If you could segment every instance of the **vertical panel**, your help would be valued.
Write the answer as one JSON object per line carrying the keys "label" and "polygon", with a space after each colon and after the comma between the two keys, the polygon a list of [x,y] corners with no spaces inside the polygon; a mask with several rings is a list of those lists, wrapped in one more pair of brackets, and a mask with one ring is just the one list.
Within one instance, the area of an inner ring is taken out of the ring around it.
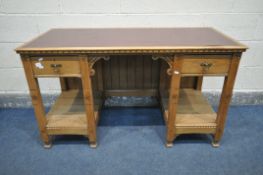
{"label": "vertical panel", "polygon": [[144,78],[143,83],[143,88],[146,89],[150,89],[151,87],[152,80],[151,76],[152,72],[151,67],[152,69],[152,60],[153,59],[149,58],[149,56],[143,56],[143,78],[144,76],[143,80]]}
{"label": "vertical panel", "polygon": [[[103,73],[104,85],[105,89],[111,90],[118,89],[156,89],[159,87],[160,77],[160,73],[163,77],[162,79],[165,90],[169,87],[170,80],[170,76],[167,75],[168,64],[163,60],[152,60],[150,55],[146,55],[142,56],[138,55],[124,55],[116,56],[111,56],[111,58],[109,61],[104,61],[102,62],[104,66],[103,69]],[[182,80],[183,87],[193,87],[194,83],[195,83],[194,78],[190,77]]]}
{"label": "vertical panel", "polygon": [[98,75],[97,68],[97,63],[95,63],[93,67],[94,71],[95,69],[95,74],[92,76],[91,77],[92,85],[92,89],[94,92],[98,90],[98,83],[97,79]]}
{"label": "vertical panel", "polygon": [[111,59],[107,60],[109,61],[104,61],[103,64],[103,75],[104,85],[104,89],[105,89],[107,90],[112,88],[111,83],[112,85],[111,80]]}
{"label": "vertical panel", "polygon": [[151,83],[151,88],[156,89],[158,88],[159,84],[160,73],[160,69],[159,64],[160,64],[160,60],[152,60],[152,67],[151,71],[152,70],[151,76],[152,82],[151,80],[152,85]]}
{"label": "vertical panel", "polygon": [[111,75],[112,89],[119,89],[119,77],[120,79],[119,70],[119,57],[121,56],[113,56],[111,62]]}
{"label": "vertical panel", "polygon": [[104,87],[103,89],[104,84],[103,86],[104,81],[103,83],[103,76],[102,78],[103,74],[102,64],[103,60],[99,60],[96,64],[97,64],[96,69],[97,79],[98,87],[98,91],[103,91]]}
{"label": "vertical panel", "polygon": [[119,74],[120,80],[119,85],[120,89],[127,89],[127,83],[128,79],[127,75],[128,71],[127,64],[127,57],[125,56],[121,56],[123,57],[119,57]]}
{"label": "vertical panel", "polygon": [[197,79],[196,77],[182,77],[181,80],[180,88],[195,88],[196,87],[196,83]]}
{"label": "vertical panel", "polygon": [[134,89],[135,87],[135,69],[136,69],[135,65],[136,61],[134,56],[127,56],[127,77],[128,89]]}
{"label": "vertical panel", "polygon": [[80,88],[81,90],[82,86],[81,83],[81,79],[76,77],[67,77],[66,80],[67,78],[67,83],[68,89],[79,89]]}
{"label": "vertical panel", "polygon": [[135,87],[137,88],[141,88],[142,90],[143,86],[143,81],[144,81],[143,77],[144,79],[143,70],[143,60],[142,56],[138,56],[134,59],[136,59],[136,70],[135,68],[136,74],[136,79],[135,83],[136,81]]}

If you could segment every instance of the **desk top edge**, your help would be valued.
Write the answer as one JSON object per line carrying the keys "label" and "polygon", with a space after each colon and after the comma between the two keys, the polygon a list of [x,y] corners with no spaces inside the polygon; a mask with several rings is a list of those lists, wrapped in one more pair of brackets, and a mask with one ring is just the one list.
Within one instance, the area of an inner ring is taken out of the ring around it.
{"label": "desk top edge", "polygon": [[[124,51],[129,52],[129,51],[134,52],[135,50],[140,51],[158,52],[159,51],[161,52],[166,50],[166,52],[183,52],[183,51],[187,52],[192,50],[206,52],[206,51],[211,52],[215,51],[220,50],[220,52],[224,51],[232,51],[243,52],[249,48],[245,45],[235,40],[221,32],[213,28],[209,27],[182,27],[178,28],[178,27],[174,28],[174,27],[169,28],[165,27],[166,28],[54,28],[47,31],[41,34],[35,38],[27,42],[15,49],[16,52],[21,54],[25,53],[50,52],[70,52],[74,53],[75,52],[85,52],[89,53],[90,52],[99,53],[104,52],[102,53],[107,53],[107,51],[112,52]],[[233,44],[227,45],[179,45],[174,45],[170,44],[166,45],[163,44],[159,46],[155,45],[150,46],[146,44],[147,45],[140,45],[140,42],[138,45],[124,46],[94,46],[82,47],[84,46],[70,47],[29,47],[32,43],[36,42],[42,38],[46,36],[51,32],[58,31],[56,32],[67,31],[72,31],[75,30],[79,30],[85,31],[92,30],[109,31],[114,32],[114,30],[120,31],[124,31],[126,30],[131,32],[132,30],[143,31],[154,31],[158,33],[160,31],[164,32],[165,30],[170,32],[173,30],[181,30],[181,32],[188,30],[203,32],[204,34],[204,31],[209,32],[213,35],[214,34],[219,35],[216,37]]]}

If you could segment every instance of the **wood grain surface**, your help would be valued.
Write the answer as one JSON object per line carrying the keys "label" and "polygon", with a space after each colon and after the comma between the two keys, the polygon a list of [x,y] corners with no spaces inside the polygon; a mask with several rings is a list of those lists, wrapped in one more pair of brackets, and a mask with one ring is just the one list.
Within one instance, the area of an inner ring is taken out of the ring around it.
{"label": "wood grain surface", "polygon": [[120,49],[165,49],[210,48],[247,49],[244,45],[219,32],[212,28],[88,28],[73,28],[71,29],[52,29],[16,49],[19,53],[20,51],[33,50],[96,50],[111,49],[109,50]]}

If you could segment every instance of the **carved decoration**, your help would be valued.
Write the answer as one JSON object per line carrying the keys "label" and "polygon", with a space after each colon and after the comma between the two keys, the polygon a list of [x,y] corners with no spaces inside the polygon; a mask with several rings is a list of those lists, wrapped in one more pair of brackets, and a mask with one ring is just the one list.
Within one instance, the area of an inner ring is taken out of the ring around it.
{"label": "carved decoration", "polygon": [[88,56],[88,60],[89,64],[90,74],[91,76],[95,75],[95,69],[94,71],[93,66],[98,60],[103,59],[106,61],[110,59],[110,57],[108,56]]}
{"label": "carved decoration", "polygon": [[154,60],[163,59],[169,66],[168,70],[167,68],[167,73],[168,75],[172,75],[173,62],[174,56],[172,55],[153,55],[152,58]]}

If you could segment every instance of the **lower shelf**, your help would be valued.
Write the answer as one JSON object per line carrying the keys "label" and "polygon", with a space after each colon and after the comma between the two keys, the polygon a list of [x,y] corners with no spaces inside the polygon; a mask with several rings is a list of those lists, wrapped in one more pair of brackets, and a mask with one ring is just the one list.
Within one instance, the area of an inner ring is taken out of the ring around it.
{"label": "lower shelf", "polygon": [[[179,93],[179,101],[177,106],[176,119],[175,124],[176,134],[197,133],[214,133],[216,129],[216,119],[217,115],[207,101],[203,96],[201,92],[193,89],[181,89]],[[161,99],[161,103],[163,108],[165,121],[167,122],[168,120],[168,98],[162,97]]]}
{"label": "lower shelf", "polygon": [[[83,96],[81,91],[77,90],[70,90],[68,91],[62,91],[61,95],[58,97],[55,103],[50,110],[47,115],[47,126],[46,124],[47,131],[49,135],[71,134],[78,135],[86,135],[88,134],[87,129],[88,128],[85,109],[84,106],[84,101]],[[101,105],[101,100],[100,100],[96,98],[94,100],[94,113],[96,121],[98,121],[98,112]]]}
{"label": "lower shelf", "polygon": [[[55,103],[47,115],[47,123],[46,127],[49,135],[71,134],[78,135],[88,135],[87,129],[88,129],[87,121],[82,92],[78,90],[71,90],[67,91],[63,91],[57,99]],[[217,114],[213,110],[205,98],[203,97],[201,92],[193,89],[181,89],[180,91],[179,102],[177,106],[176,120],[174,125],[176,130],[176,134],[191,133],[215,133],[216,127],[216,120]],[[99,98],[94,98],[94,112],[96,121],[98,121],[99,114],[98,113],[101,106],[102,102]],[[168,98],[161,98],[161,103],[163,108],[165,121],[168,122]]]}

